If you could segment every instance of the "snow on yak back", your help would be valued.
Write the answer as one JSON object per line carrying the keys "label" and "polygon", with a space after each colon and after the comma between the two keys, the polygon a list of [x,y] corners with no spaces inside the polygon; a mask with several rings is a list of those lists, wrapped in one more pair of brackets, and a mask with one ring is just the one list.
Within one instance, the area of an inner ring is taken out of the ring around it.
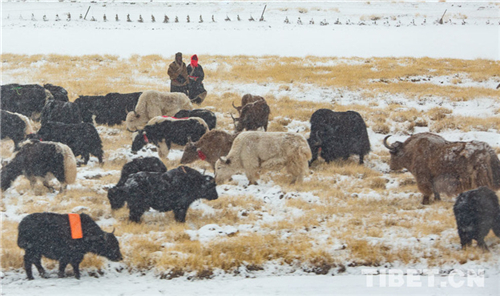
{"label": "snow on yak back", "polygon": [[172,144],[183,146],[186,145],[189,139],[196,141],[198,140],[209,130],[207,125],[202,118],[194,117],[180,119],[169,117],[158,116],[150,120],[144,128],[143,130],[139,130],[133,137],[132,148],[132,152],[137,152],[148,143],[152,143],[159,148],[159,154],[160,158],[165,158],[167,157]]}
{"label": "snow on yak back", "polygon": [[188,96],[182,93],[161,92],[152,90],[142,93],[138,100],[135,110],[128,113],[126,117],[126,125],[128,130],[132,132],[142,129],[152,118],[159,116],[173,116],[181,110],[192,110],[193,108]]}
{"label": "snow on yak back", "polygon": [[399,170],[406,168],[415,177],[419,190],[423,195],[423,204],[429,204],[430,196],[434,194],[434,200],[440,200],[440,193],[455,195],[465,191],[485,186],[493,190],[500,190],[500,161],[494,151],[487,143],[479,141],[463,142],[451,142],[438,135],[430,133],[421,133],[410,136],[405,142],[397,141],[390,145],[386,142],[390,136],[386,136],[383,143],[390,153],[390,170]]}
{"label": "snow on yak back", "polygon": [[49,184],[50,178],[55,177],[60,183],[59,191],[61,192],[65,189],[66,185],[74,183],[76,179],[76,160],[71,150],[68,146],[61,143],[53,142],[40,142],[36,141],[26,141],[23,145],[20,150],[8,164],[2,169],[1,176],[1,189],[5,190],[9,188],[14,180],[23,173],[30,181],[31,188],[34,189],[38,178],[45,178],[43,185],[50,189],[54,189]]}
{"label": "snow on yak back", "polygon": [[129,219],[134,222],[139,222],[143,214],[151,207],[161,212],[174,211],[174,217],[177,222],[185,222],[187,211],[190,205],[196,200],[201,199],[214,200],[218,198],[218,195],[213,177],[201,173],[194,169],[185,166],[181,166],[165,173],[153,172],[140,172],[130,175],[124,185],[117,188],[116,196],[120,196],[120,200],[110,200],[112,209],[117,209],[123,207],[126,201],[129,209]]}
{"label": "snow on yak back", "polygon": [[479,188],[459,194],[454,205],[453,209],[456,220],[458,232],[463,250],[471,244],[473,239],[477,241],[479,247],[488,250],[484,239],[492,228],[496,236],[500,238],[500,208],[498,198],[494,191],[486,187],[479,187]]}
{"label": "snow on yak back", "polygon": [[119,242],[113,233],[109,233],[105,232],[93,221],[91,217],[85,214],[62,214],[43,212],[45,213],[33,213],[23,218],[19,224],[18,229],[18,246],[25,250],[24,261],[24,265],[28,279],[33,280],[32,265],[35,264],[41,276],[45,276],[45,271],[41,263],[42,256],[59,261],[59,277],[65,277],[65,269],[68,264],[72,265],[74,272],[75,278],[80,279],[80,274],[79,265],[83,259],[85,254],[90,252],[113,261],[119,261],[123,259],[119,246]]}
{"label": "snow on yak back", "polygon": [[117,184],[113,187],[108,190],[108,198],[112,207],[113,208],[117,208],[119,204],[123,204],[124,200],[123,201],[124,196],[120,194],[118,188],[124,185],[130,175],[143,171],[148,172],[154,172],[163,173],[167,171],[167,168],[159,158],[155,157],[140,157],[132,160],[124,165],[121,171],[121,176]]}

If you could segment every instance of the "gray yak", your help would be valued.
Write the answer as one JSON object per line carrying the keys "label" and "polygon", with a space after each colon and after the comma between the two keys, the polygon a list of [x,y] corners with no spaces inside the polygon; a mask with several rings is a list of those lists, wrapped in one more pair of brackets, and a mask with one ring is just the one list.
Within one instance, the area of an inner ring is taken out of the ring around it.
{"label": "gray yak", "polygon": [[257,184],[256,181],[259,177],[259,171],[262,169],[279,170],[285,167],[288,173],[292,175],[292,183],[301,182],[308,171],[308,162],[312,156],[307,140],[301,135],[297,133],[281,132],[273,132],[249,131],[240,133],[235,139],[231,149],[226,157],[221,157],[216,163],[216,171],[215,175],[216,183],[220,184],[229,179],[232,175],[240,172],[244,172],[248,179],[250,184]]}
{"label": "gray yak", "polygon": [[434,200],[440,200],[440,193],[455,195],[467,190],[485,186],[493,190],[500,190],[500,161],[491,147],[486,143],[478,141],[464,142],[450,142],[438,135],[430,133],[421,133],[410,136],[404,143],[398,141],[390,145],[386,142],[390,136],[385,137],[383,144],[391,153],[390,166],[391,170],[400,170],[405,168],[415,177],[419,191],[423,194],[423,204],[429,204],[430,195],[434,194]]}

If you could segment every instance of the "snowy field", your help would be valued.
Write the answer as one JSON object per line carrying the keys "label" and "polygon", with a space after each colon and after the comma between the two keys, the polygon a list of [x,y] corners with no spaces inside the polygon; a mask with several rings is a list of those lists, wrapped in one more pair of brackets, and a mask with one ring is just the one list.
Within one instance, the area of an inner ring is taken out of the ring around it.
{"label": "snowy field", "polygon": [[[354,58],[387,57],[419,57],[500,60],[500,2],[387,2],[379,1],[349,2],[344,1],[312,2],[281,1],[277,2],[243,2],[83,1],[2,1],[2,53],[23,54],[58,54],[73,55],[108,54],[123,57],[154,54],[170,56],[179,51],[210,55],[237,55],[297,57],[317,56]],[[119,272],[119,263],[110,263],[105,274],[94,278],[84,273],[80,281],[70,278],[58,279],[53,269],[49,279],[41,279],[35,270],[35,281],[26,281],[24,271],[1,271],[1,295],[266,295],[402,295],[500,295],[499,243],[492,250],[493,263],[483,265],[470,262],[464,265],[443,266],[436,276],[429,275],[424,264],[413,266],[395,265],[402,274],[378,275],[381,269],[354,267],[341,274],[315,275],[269,263],[263,271],[234,275],[218,274],[210,280],[190,280],[189,276],[163,281],[151,272],[147,274]],[[422,105],[415,101],[408,102],[408,107],[424,110],[437,106],[451,108],[456,115],[494,116],[495,110],[500,110],[500,99],[479,98],[466,102],[439,100]],[[243,194],[261,197],[270,195],[269,210],[278,214],[284,203],[276,198],[280,193],[280,187],[270,183],[245,187],[229,185],[220,186],[219,191],[227,196]],[[486,142],[499,151],[500,135],[498,130],[464,132],[452,130],[439,133],[448,140],[459,141],[481,140]],[[242,93],[274,93],[278,87],[271,85],[242,84],[217,86],[207,85],[208,92],[222,92],[227,89]],[[297,101],[325,101],[337,94],[331,89],[307,89],[288,94]],[[216,226],[189,231],[190,238],[202,241],[215,239],[233,230]],[[77,178],[82,179],[105,173],[119,175],[119,171],[103,172],[92,160],[89,166],[79,169]],[[500,83],[500,68],[498,76],[482,82],[463,80],[463,86],[493,89]],[[381,141],[385,135],[368,130],[373,151],[383,150]],[[2,71],[2,83],[34,83],[27,73],[23,82]],[[8,208],[1,216],[19,222],[24,216],[16,213],[16,208]],[[387,164],[369,160],[366,165],[375,171],[388,172]],[[345,93],[336,103],[348,105],[357,99],[356,94]],[[431,83],[446,85],[451,77],[432,77]],[[306,122],[291,122],[290,130],[307,129]],[[317,197],[307,193],[300,193],[299,198],[315,202]],[[170,160],[179,160],[182,152],[174,149],[169,156]],[[4,198],[11,200],[20,195],[10,188]],[[211,208],[202,203],[192,205],[199,210],[210,212]],[[203,67],[217,69],[217,62],[206,62]],[[236,176],[236,181],[243,185],[246,181],[245,176]],[[99,221],[100,226],[110,226],[114,221]],[[134,157],[124,149],[114,153]],[[393,140],[404,140],[408,136],[396,135]],[[368,194],[359,198],[382,198]],[[456,228],[447,233],[456,237]],[[265,6],[264,21],[259,21]],[[392,97],[387,100],[405,100],[399,97]],[[157,155],[149,150],[142,155]],[[169,23],[163,23],[165,15],[169,17]],[[415,132],[425,132],[426,128],[418,128]],[[468,269],[477,276],[466,275]],[[453,246],[459,253],[459,243]]]}

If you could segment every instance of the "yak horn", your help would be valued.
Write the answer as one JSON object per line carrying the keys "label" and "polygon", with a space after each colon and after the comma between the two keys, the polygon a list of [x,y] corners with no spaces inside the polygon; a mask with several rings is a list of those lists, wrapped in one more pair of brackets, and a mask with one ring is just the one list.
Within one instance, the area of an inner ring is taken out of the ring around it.
{"label": "yak horn", "polygon": [[389,135],[385,137],[383,141],[383,144],[388,150],[393,151],[395,150],[394,147],[390,146],[387,144],[387,139],[392,135]]}
{"label": "yak horn", "polygon": [[232,103],[233,108],[236,108],[234,109],[239,110],[238,107],[237,108],[234,104],[234,100]]}
{"label": "yak horn", "polygon": [[137,131],[133,131],[128,128],[127,127],[127,131],[131,132],[132,133],[136,132]]}
{"label": "yak horn", "polygon": [[114,234],[116,229],[117,228],[113,228],[112,232],[110,233],[113,234]]}

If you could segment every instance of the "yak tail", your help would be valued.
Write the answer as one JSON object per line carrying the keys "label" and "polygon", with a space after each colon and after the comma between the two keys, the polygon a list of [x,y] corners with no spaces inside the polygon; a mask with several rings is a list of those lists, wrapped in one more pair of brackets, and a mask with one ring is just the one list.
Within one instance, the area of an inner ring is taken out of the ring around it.
{"label": "yak tail", "polygon": [[22,174],[23,168],[23,159],[24,159],[23,155],[18,153],[11,162],[6,165],[6,166],[2,168],[1,175],[1,182],[0,180],[2,190],[6,190],[10,187],[12,183],[18,176]]}
{"label": "yak tail", "polygon": [[492,151],[492,155],[490,161],[492,176],[492,180],[491,189],[495,190],[499,190],[500,188],[500,161],[497,155],[493,152]]}
{"label": "yak tail", "polygon": [[64,164],[64,182],[67,184],[71,184],[75,182],[77,173],[76,159],[72,151],[68,146],[64,144],[63,144],[58,145],[62,148],[62,152],[64,160],[63,162]]}
{"label": "yak tail", "polygon": [[500,210],[499,210],[494,220],[494,221],[492,229],[495,235],[500,238]]}

